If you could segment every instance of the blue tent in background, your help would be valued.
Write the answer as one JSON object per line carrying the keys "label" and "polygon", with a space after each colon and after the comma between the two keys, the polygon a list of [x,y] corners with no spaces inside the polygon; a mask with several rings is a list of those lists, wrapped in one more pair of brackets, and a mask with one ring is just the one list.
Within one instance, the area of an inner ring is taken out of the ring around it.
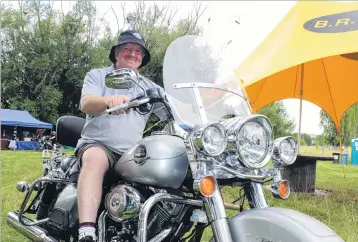
{"label": "blue tent in background", "polygon": [[11,126],[26,127],[38,128],[47,129],[52,129],[52,124],[50,123],[46,123],[38,120],[32,116],[29,112],[25,111],[6,109],[1,109],[1,114],[0,119],[1,121],[1,125]]}

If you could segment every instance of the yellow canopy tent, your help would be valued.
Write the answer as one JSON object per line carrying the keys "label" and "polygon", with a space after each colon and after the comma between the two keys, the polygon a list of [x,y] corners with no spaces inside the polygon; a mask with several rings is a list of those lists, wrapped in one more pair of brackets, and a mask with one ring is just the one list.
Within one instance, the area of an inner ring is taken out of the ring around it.
{"label": "yellow canopy tent", "polygon": [[251,103],[255,112],[269,103],[289,98],[297,98],[301,99],[300,112],[299,135],[301,130],[302,99],[315,104],[324,110],[332,119],[339,134],[340,121],[345,111],[352,105],[358,102],[358,2],[343,2],[321,1],[311,2],[299,1],[270,34],[236,70],[236,75],[242,82]]}

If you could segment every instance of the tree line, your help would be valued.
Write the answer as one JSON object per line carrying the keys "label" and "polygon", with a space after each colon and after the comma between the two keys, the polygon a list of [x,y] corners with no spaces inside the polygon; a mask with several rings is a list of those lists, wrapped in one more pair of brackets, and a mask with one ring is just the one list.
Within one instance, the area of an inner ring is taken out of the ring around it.
{"label": "tree line", "polygon": [[[85,73],[94,68],[101,68],[111,64],[108,58],[109,51],[116,42],[118,35],[121,30],[119,25],[117,35],[112,34],[109,22],[103,16],[99,16],[94,1],[77,1],[67,13],[53,8],[51,2],[30,1],[20,2],[18,8],[3,4],[2,6],[1,33],[3,37],[1,49],[1,62],[2,74],[1,97],[2,107],[29,111],[32,115],[41,120],[55,124],[57,119],[63,115],[84,116],[79,107],[82,85]],[[176,12],[170,9],[169,4],[160,7],[156,4],[148,6],[143,2],[137,2],[135,11],[123,15],[130,26],[139,30],[146,40],[152,56],[151,62],[145,67],[140,70],[142,74],[162,86],[162,61],[167,47],[175,39],[186,34],[200,34],[197,22],[205,9],[201,4],[197,4],[190,15],[186,18],[180,19],[175,25],[171,24]],[[126,4],[121,4],[124,12]]]}
{"label": "tree line", "polygon": [[[202,3],[196,3],[189,15],[174,22],[177,12],[167,4],[160,7],[155,3],[150,5],[143,2],[135,2],[136,7],[134,11],[126,13],[125,2],[121,6],[122,10],[119,14],[112,9],[118,23],[109,23],[104,16],[100,16],[93,1],[77,1],[67,13],[52,7],[53,2],[42,2],[34,0],[18,1],[18,7],[2,4],[1,31],[2,38],[1,53],[1,100],[2,108],[6,108],[29,111],[32,115],[40,120],[54,124],[59,117],[65,115],[84,116],[79,107],[82,85],[85,73],[94,68],[100,68],[111,64],[108,58],[109,50],[116,41],[118,34],[125,26],[119,26],[119,17],[129,27],[138,30],[144,37],[151,52],[151,62],[139,72],[163,87],[162,65],[165,52],[170,43],[178,37],[189,34],[202,34],[202,29],[198,26],[198,22],[206,8]],[[294,122],[289,119],[282,102],[275,102],[263,108],[258,112],[268,116],[272,123],[275,136],[293,135]],[[345,116],[342,126],[342,136],[345,142],[358,134],[357,117],[358,106],[349,110]],[[332,143],[336,142],[329,118],[322,112],[321,119],[326,143]],[[305,144],[313,144],[308,135],[302,134]],[[110,26],[117,24],[117,33],[113,35]],[[150,117],[150,125],[157,123],[155,117]]]}

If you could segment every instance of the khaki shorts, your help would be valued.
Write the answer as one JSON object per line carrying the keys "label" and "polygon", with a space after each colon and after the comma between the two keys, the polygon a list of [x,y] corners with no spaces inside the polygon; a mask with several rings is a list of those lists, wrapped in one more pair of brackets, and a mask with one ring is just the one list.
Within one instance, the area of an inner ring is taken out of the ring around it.
{"label": "khaki shorts", "polygon": [[85,151],[90,148],[94,147],[98,147],[102,149],[106,154],[108,159],[109,165],[109,169],[113,168],[114,164],[120,159],[121,155],[112,151],[108,148],[102,144],[98,142],[92,142],[94,143],[90,143],[84,144],[77,149],[76,150],[75,155],[79,162],[79,168],[81,167],[82,159],[82,157]]}

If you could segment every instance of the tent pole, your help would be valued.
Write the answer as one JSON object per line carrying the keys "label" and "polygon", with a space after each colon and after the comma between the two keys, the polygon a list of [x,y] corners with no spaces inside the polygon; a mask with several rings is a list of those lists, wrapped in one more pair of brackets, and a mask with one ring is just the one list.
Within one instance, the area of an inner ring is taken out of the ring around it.
{"label": "tent pole", "polygon": [[[342,137],[340,137],[340,161],[342,164],[342,168],[343,176],[345,179],[345,165],[343,161],[342,152]],[[348,160],[347,158],[347,162],[348,164]]]}
{"label": "tent pole", "polygon": [[304,64],[301,64],[301,78],[300,95],[300,103],[299,118],[299,122],[298,139],[298,154],[300,154],[300,146],[301,126],[302,110],[302,104],[303,92],[303,88],[304,72]]}

